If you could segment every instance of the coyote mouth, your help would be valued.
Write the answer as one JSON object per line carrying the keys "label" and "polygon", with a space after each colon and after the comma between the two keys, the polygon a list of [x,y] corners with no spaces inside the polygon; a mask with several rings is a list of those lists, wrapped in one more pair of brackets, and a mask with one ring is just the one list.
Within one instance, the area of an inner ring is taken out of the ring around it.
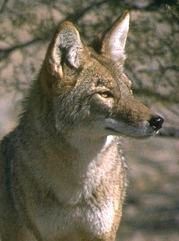
{"label": "coyote mouth", "polygon": [[145,132],[141,133],[140,130],[138,133],[136,130],[132,132],[131,130],[130,134],[128,131],[121,131],[115,130],[111,128],[108,127],[106,128],[105,129],[110,132],[110,135],[118,135],[134,138],[147,138],[153,136],[154,136],[160,132],[158,131],[152,131],[148,133],[143,133]]}
{"label": "coyote mouth", "polygon": [[124,123],[117,121],[113,119],[107,119],[106,121],[106,125],[105,129],[111,132],[116,135],[119,134],[132,137],[140,138],[145,137],[149,137],[158,133],[159,131],[152,128],[147,121],[144,121],[141,126],[136,126],[128,125]]}

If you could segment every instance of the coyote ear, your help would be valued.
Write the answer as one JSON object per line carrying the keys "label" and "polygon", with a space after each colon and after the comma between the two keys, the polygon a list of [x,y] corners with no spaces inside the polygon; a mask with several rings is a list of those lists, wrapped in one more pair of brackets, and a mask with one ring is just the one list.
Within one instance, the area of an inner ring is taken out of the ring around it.
{"label": "coyote ear", "polygon": [[105,34],[103,38],[102,47],[101,51],[103,52],[101,53],[108,53],[114,61],[119,60],[117,59],[125,58],[125,53],[124,55],[126,41],[128,33],[129,25],[129,17],[130,19],[129,12],[127,11],[125,11],[116,21],[113,25]]}
{"label": "coyote ear", "polygon": [[81,41],[79,33],[75,27],[71,22],[65,21],[67,22],[62,23],[57,30],[50,44],[48,49],[46,58],[56,75],[57,72],[62,78],[63,73],[62,66],[62,64],[65,62],[72,68],[78,69],[83,64],[84,58],[84,47]]}

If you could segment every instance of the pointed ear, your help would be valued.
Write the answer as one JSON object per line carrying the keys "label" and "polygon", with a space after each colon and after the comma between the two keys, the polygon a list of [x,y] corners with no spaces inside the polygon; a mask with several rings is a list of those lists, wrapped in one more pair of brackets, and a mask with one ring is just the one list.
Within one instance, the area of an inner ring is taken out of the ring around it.
{"label": "pointed ear", "polygon": [[125,11],[116,21],[113,25],[105,34],[103,38],[101,52],[109,54],[114,61],[116,61],[122,58],[123,60],[125,57],[125,53],[124,55],[125,50],[125,46],[128,33],[129,25],[129,17],[130,19],[129,12],[127,11]]}
{"label": "pointed ear", "polygon": [[67,22],[62,23],[57,30],[49,46],[46,57],[46,60],[49,65],[54,72],[53,74],[58,74],[61,78],[63,75],[63,63],[65,63],[72,68],[77,69],[81,67],[84,61],[85,55],[85,49],[81,41],[79,33],[75,27],[71,22],[65,21]]}

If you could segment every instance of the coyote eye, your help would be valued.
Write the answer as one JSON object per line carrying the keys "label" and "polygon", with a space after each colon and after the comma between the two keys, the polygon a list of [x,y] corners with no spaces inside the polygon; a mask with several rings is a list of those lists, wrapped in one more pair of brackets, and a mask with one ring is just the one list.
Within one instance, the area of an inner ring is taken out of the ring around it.
{"label": "coyote eye", "polygon": [[98,93],[102,96],[100,97],[107,98],[113,98],[113,94],[109,91],[104,91],[106,92],[100,92]]}

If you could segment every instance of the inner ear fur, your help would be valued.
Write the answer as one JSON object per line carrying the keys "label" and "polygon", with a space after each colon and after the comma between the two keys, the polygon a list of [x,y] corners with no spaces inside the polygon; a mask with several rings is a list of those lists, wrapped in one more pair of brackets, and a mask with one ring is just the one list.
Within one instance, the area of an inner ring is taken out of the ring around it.
{"label": "inner ear fur", "polygon": [[130,20],[129,12],[127,11],[125,11],[115,22],[110,29],[107,30],[103,35],[101,46],[101,53],[110,55],[111,59],[115,61],[117,61],[120,59],[125,59],[125,49],[126,41],[128,33],[129,27],[129,18]]}
{"label": "inner ear fur", "polygon": [[77,69],[81,68],[85,61],[86,56],[86,52],[82,42],[78,31],[72,23],[68,21],[64,21],[58,28],[49,46],[46,56],[46,64],[48,64],[50,68],[50,71],[52,71],[52,74],[57,75],[60,77],[63,77],[63,63],[67,63],[71,68]]}

